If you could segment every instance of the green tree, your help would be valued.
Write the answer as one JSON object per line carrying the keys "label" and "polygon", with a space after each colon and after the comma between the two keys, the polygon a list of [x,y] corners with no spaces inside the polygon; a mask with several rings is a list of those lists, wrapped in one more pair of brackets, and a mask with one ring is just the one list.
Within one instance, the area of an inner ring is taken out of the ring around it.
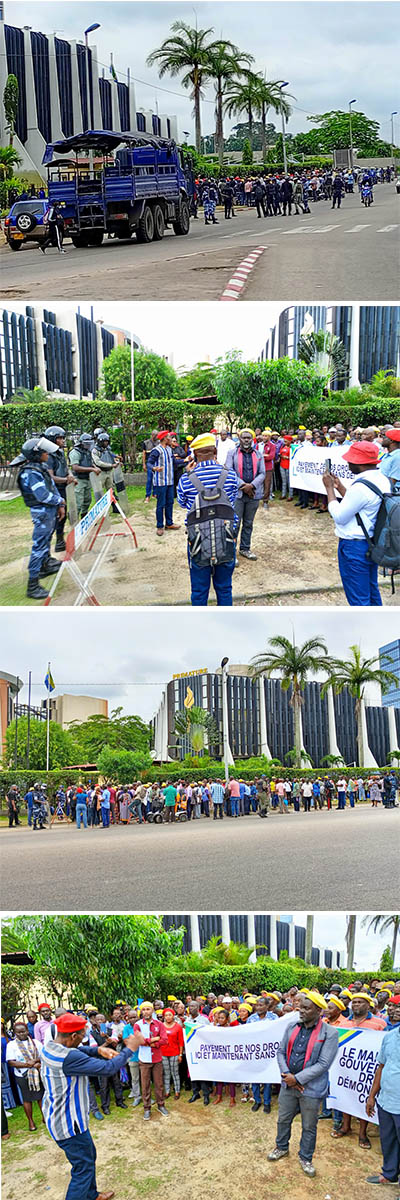
{"label": "green tree", "polygon": [[115,749],[105,745],[97,758],[97,768],[104,777],[123,784],[133,783],[142,773],[148,771],[152,765],[152,759],[148,751],[144,750],[131,751],[123,749]]}
{"label": "green tree", "polygon": [[243,144],[242,159],[243,165],[251,165],[253,162],[253,151],[250,139],[246,138]]}
{"label": "green tree", "polygon": [[98,714],[93,715],[83,722],[70,722],[68,731],[72,737],[81,761],[96,762],[101,751],[105,748],[144,752],[148,750],[150,742],[150,732],[149,727],[139,716],[132,714],[121,716],[123,708],[119,707],[112,711],[109,717]]}
{"label": "green tree", "polygon": [[161,78],[168,74],[174,77],[182,74],[182,86],[190,91],[191,97],[194,101],[195,127],[195,142],[197,153],[201,152],[201,119],[200,104],[203,93],[203,85],[212,77],[211,54],[216,53],[221,42],[208,40],[214,31],[212,28],[204,29],[193,28],[184,22],[177,20],[171,25],[171,34],[158,49],[154,50],[147,59],[147,66],[159,65],[159,77]]}
{"label": "green tree", "polygon": [[17,77],[11,73],[7,78],[3,94],[3,103],[6,120],[6,128],[9,133],[9,146],[12,147],[13,143],[19,100],[19,86]]}
{"label": "green tree", "polygon": [[135,387],[135,401],[144,401],[154,398],[159,399],[179,399],[181,395],[180,383],[173,367],[160,356],[151,351],[141,350],[134,353]]}
{"label": "green tree", "polygon": [[249,130],[249,137],[251,149],[253,149],[253,127],[254,117],[257,110],[259,95],[260,75],[250,70],[242,72],[238,78],[231,80],[227,91],[224,105],[226,113],[230,117],[246,112]]}
{"label": "green tree", "polygon": [[363,658],[360,646],[354,645],[350,647],[350,659],[346,661],[332,656],[327,660],[325,668],[329,676],[323,685],[321,693],[323,697],[331,685],[337,695],[347,689],[355,701],[355,715],[357,726],[358,764],[360,768],[364,767],[364,749],[363,726],[365,688],[370,683],[380,685],[384,693],[397,680],[393,672],[381,668],[377,665],[379,661],[375,656],[370,658]]}
{"label": "green tree", "polygon": [[45,967],[53,972],[68,991],[73,1005],[92,1003],[108,1010],[120,998],[133,1001],[140,995],[152,992],[159,969],[182,950],[183,928],[165,931],[160,917],[153,915],[102,915],[98,916],[89,915],[57,916],[45,915],[15,918],[14,929],[25,937],[27,950],[38,968]]}
{"label": "green tree", "polygon": [[261,116],[262,138],[262,147],[263,162],[266,162],[267,150],[267,118],[269,109],[272,108],[275,113],[283,113],[285,120],[288,120],[292,112],[288,99],[288,93],[283,94],[281,86],[283,81],[268,81],[264,74],[259,80],[255,105],[255,110]]}
{"label": "green tree", "polygon": [[179,380],[182,396],[184,398],[201,396],[206,397],[213,395],[215,392],[215,366],[206,362],[197,362],[191,370],[186,371],[179,376]]}
{"label": "green tree", "polygon": [[295,424],[298,420],[300,405],[320,401],[323,393],[323,381],[313,365],[309,366],[297,360],[286,358],[261,362],[242,362],[238,352],[233,352],[226,362],[217,367],[216,376],[216,388],[217,398],[226,413],[233,414],[235,418],[264,428],[266,424],[273,428],[281,429]]}
{"label": "green tree", "polygon": [[196,755],[200,753],[208,746],[219,745],[219,732],[218,727],[213,717],[201,707],[194,706],[190,709],[184,709],[176,714],[175,723],[175,732],[179,738],[187,737]]}
{"label": "green tree", "polygon": [[216,106],[215,110],[216,124],[216,144],[220,167],[223,167],[224,151],[223,118],[225,95],[231,80],[238,76],[245,67],[250,65],[254,60],[252,55],[241,53],[238,47],[228,41],[220,40],[209,54],[210,72],[211,77],[215,82],[215,88]]}
{"label": "green tree", "polygon": [[[68,732],[55,722],[51,720],[49,724],[49,767],[53,769],[74,764],[75,745],[74,740]],[[17,762],[15,762],[15,719],[11,722],[6,731],[5,746],[3,761],[5,767],[13,765],[25,767],[27,754],[27,739],[28,717],[18,717],[17,742]],[[29,765],[33,774],[46,769],[46,721],[31,717],[30,726]]]}
{"label": "green tree", "polygon": [[290,703],[293,709],[294,721],[294,732],[295,768],[301,768],[302,762],[301,731],[301,709],[303,702],[303,693],[309,674],[325,669],[327,650],[324,640],[317,637],[309,639],[299,646],[282,635],[278,635],[269,639],[267,651],[254,657],[251,664],[251,673],[255,679],[265,674],[269,679],[276,671],[281,676],[281,686],[284,691],[291,689]]}
{"label": "green tree", "polygon": [[400,916],[398,913],[389,915],[390,914],[380,914],[368,915],[363,918],[362,924],[367,926],[367,933],[372,929],[375,934],[379,933],[382,934],[390,931],[392,934],[392,943],[390,951],[392,962],[392,968],[396,959],[397,941],[400,929]]}
{"label": "green tree", "polygon": [[[200,972],[208,971],[217,965],[240,966],[248,964],[255,949],[265,949],[265,947],[250,947],[244,943],[231,941],[227,943],[223,942],[221,937],[214,935],[208,941],[201,951],[190,951],[176,960],[176,966],[179,971],[186,970]],[[173,959],[170,964],[171,969],[174,965]]]}
{"label": "green tree", "polygon": [[300,336],[297,348],[299,360],[309,365],[313,363],[324,381],[331,384],[336,380],[346,381],[348,374],[347,352],[343,342],[331,331],[319,330]]}
{"label": "green tree", "polygon": [[[319,127],[319,149],[326,151],[350,147],[350,115],[348,111],[332,110],[323,114],[306,118]],[[379,122],[368,119],[363,112],[352,111],[351,118],[352,141],[361,156],[372,155],[389,155],[391,151],[390,144],[379,140]]]}
{"label": "green tree", "polygon": [[388,945],[383,952],[381,957],[380,964],[380,970],[384,971],[388,974],[392,972],[393,968],[393,960],[390,948]]}

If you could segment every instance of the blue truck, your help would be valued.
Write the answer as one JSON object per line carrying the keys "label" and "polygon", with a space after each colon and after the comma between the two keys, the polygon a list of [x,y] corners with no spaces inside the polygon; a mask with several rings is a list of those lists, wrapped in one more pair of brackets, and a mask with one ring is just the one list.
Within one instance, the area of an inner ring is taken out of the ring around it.
{"label": "blue truck", "polygon": [[[46,145],[43,161],[48,173],[48,201],[59,206],[64,221],[65,231],[76,247],[100,246],[106,233],[122,240],[130,239],[135,232],[137,241],[144,243],[162,239],[166,228],[171,225],[176,235],[186,235],[190,228],[190,215],[193,192],[193,174],[190,156],[171,139],[109,131],[90,131]],[[73,154],[73,158],[58,157]]]}

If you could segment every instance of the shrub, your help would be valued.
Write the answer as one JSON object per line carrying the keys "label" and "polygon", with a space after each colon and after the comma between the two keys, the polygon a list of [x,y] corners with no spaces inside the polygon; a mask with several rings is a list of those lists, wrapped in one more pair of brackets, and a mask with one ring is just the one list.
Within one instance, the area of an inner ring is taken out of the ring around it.
{"label": "shrub", "polygon": [[346,427],[349,423],[354,427],[360,426],[364,428],[372,424],[383,425],[400,419],[400,398],[394,397],[383,397],[371,394],[367,396],[364,390],[350,388],[348,392],[331,392],[328,398],[315,402],[300,404],[300,414],[302,422],[311,428],[334,424],[340,422]]}
{"label": "shrub", "polygon": [[161,969],[158,974],[158,983],[163,996],[172,994],[184,999],[187,993],[194,995],[206,994],[210,991],[235,995],[240,994],[244,986],[249,987],[254,994],[259,994],[261,990],[278,990],[284,992],[293,986],[304,987],[317,987],[323,993],[329,991],[333,984],[338,983],[345,987],[357,979],[367,983],[374,978],[385,980],[387,976],[383,971],[358,972],[350,972],[340,968],[319,968],[307,965],[301,960],[288,959],[279,963],[264,954],[258,958],[256,963],[237,967],[216,964],[204,971],[195,972],[169,964]]}

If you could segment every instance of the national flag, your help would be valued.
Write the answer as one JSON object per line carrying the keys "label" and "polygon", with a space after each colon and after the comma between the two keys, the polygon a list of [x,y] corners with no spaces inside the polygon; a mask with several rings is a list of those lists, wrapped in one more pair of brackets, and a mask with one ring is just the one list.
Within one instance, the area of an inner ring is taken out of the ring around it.
{"label": "national flag", "polygon": [[55,688],[55,684],[50,668],[46,675],[44,682],[45,686],[50,694]]}
{"label": "national flag", "polygon": [[115,82],[118,82],[118,78],[113,63],[110,63],[110,68],[109,68],[111,76]]}
{"label": "national flag", "polygon": [[188,685],[186,696],[184,700],[184,705],[186,709],[191,709],[194,705],[194,695],[190,687]]}

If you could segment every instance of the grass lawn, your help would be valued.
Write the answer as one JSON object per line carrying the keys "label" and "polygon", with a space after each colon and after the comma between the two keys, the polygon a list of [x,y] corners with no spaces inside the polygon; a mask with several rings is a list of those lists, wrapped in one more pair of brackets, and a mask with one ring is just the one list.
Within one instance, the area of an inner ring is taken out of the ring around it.
{"label": "grass lawn", "polygon": [[[229,1109],[227,1095],[220,1106],[205,1109],[201,1100],[189,1106],[187,1093],[182,1093],[180,1100],[168,1099],[169,1118],[162,1118],[153,1107],[151,1122],[144,1127],[142,1106],[124,1111],[111,1106],[111,1116],[100,1123],[91,1118],[90,1128],[96,1144],[98,1186],[103,1189],[114,1188],[118,1200],[134,1200],[138,1197],[160,1196],[160,1200],[197,1200],[201,1197],[212,1197],[218,1200],[323,1200],[366,1200],[372,1190],[365,1183],[366,1175],[376,1173],[382,1162],[377,1125],[368,1126],[373,1148],[366,1152],[358,1146],[357,1123],[353,1117],[353,1135],[339,1142],[331,1138],[331,1122],[320,1122],[315,1156],[316,1178],[310,1181],[302,1174],[297,1157],[300,1123],[297,1117],[293,1130],[290,1157],[277,1164],[268,1163],[266,1156],[275,1143],[277,1099],[273,1097],[271,1115],[251,1112],[251,1103],[242,1105],[238,1088],[236,1108]],[[15,1110],[9,1122],[11,1138],[2,1144],[2,1200],[34,1200],[46,1193],[50,1200],[63,1200],[68,1183],[69,1167],[63,1155],[54,1144],[40,1122],[40,1114],[36,1104],[33,1109],[38,1132],[29,1134],[23,1109]],[[395,1190],[389,1187],[381,1189],[385,1196]]]}

